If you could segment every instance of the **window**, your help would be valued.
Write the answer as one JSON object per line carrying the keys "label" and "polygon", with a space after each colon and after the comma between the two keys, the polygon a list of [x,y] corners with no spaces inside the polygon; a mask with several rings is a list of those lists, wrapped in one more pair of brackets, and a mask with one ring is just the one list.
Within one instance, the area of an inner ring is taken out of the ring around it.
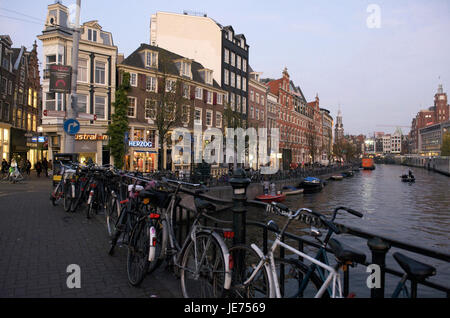
{"label": "window", "polygon": [[233,66],[235,66],[236,62],[236,56],[234,52],[232,52],[231,55],[231,63],[229,63]]}
{"label": "window", "polygon": [[176,81],[174,80],[169,79],[167,80],[166,81],[166,92],[170,92],[175,93],[176,85]]}
{"label": "window", "polygon": [[187,84],[183,84],[183,96],[185,99],[189,99],[190,97],[190,86]]}
{"label": "window", "polygon": [[88,80],[87,73],[88,75],[88,63],[87,59],[79,59],[78,64],[78,81],[81,82],[87,82]]}
{"label": "window", "polygon": [[230,105],[232,110],[234,111],[235,109],[235,94],[233,93],[231,93],[230,98]]}
{"label": "window", "polygon": [[237,79],[236,77],[236,87],[237,89],[241,89],[241,77],[240,75],[236,75]]}
{"label": "window", "polygon": [[46,56],[46,64],[48,68],[50,65],[54,65],[57,64],[56,55],[48,55],[50,56]]}
{"label": "window", "polygon": [[252,105],[250,108],[250,115],[253,120],[254,117],[254,108]]}
{"label": "window", "polygon": [[105,114],[106,116],[106,110],[105,112],[106,104],[106,98],[102,96],[95,96],[94,113],[96,116],[97,114],[97,119],[106,119]]}
{"label": "window", "polygon": [[242,77],[242,89],[243,91],[247,91],[247,79],[244,77]]}
{"label": "window", "polygon": [[252,90],[250,90],[250,99],[253,103],[255,99],[254,98],[254,91]]}
{"label": "window", "polygon": [[265,99],[263,95],[261,95],[261,105],[264,106],[265,104]]}
{"label": "window", "polygon": [[242,61],[242,70],[245,72],[247,72],[247,61],[248,60],[244,59]]}
{"label": "window", "polygon": [[216,127],[221,128],[222,126],[222,114],[220,112],[216,112]]}
{"label": "window", "polygon": [[246,108],[247,106],[247,102],[246,97],[242,97],[242,111],[245,115],[247,112],[247,108]]}
{"label": "window", "polygon": [[225,85],[229,85],[230,73],[228,69],[225,69],[224,72],[224,83]]}
{"label": "window", "polygon": [[48,110],[52,111],[56,110],[56,95],[57,94],[49,92],[51,93],[46,93],[46,98],[45,109]]}
{"label": "window", "polygon": [[148,119],[156,119],[156,105],[157,101],[146,99],[145,102],[145,118]]}
{"label": "window", "polygon": [[209,91],[206,92],[207,96],[207,102],[208,104],[212,104],[213,102],[213,97],[212,99],[213,93]]}
{"label": "window", "polygon": [[205,73],[205,83],[208,84],[212,85],[213,84],[212,73],[211,71],[206,70]]}
{"label": "window", "polygon": [[31,131],[33,127],[32,124],[32,115],[28,113],[27,116],[27,128],[25,128],[29,131]]}
{"label": "window", "polygon": [[8,81],[6,77],[3,77],[2,80],[2,90],[3,94],[6,94],[7,93],[8,85]]}
{"label": "window", "polygon": [[209,127],[213,126],[212,125],[212,120],[213,112],[209,110],[207,110],[206,113],[206,125]]}
{"label": "window", "polygon": [[157,90],[157,81],[156,77],[148,76],[146,76],[146,90],[150,92],[156,92]]}
{"label": "window", "polygon": [[228,64],[230,63],[230,53],[228,49],[224,49],[224,62]]}
{"label": "window", "polygon": [[223,103],[223,95],[219,93],[217,93],[217,103],[218,105],[222,105]]}
{"label": "window", "polygon": [[135,118],[136,116],[136,102],[137,102],[135,97],[128,97],[128,101],[129,103],[128,107],[127,116],[130,117]]}
{"label": "window", "polygon": [[87,113],[87,95],[78,94],[78,111],[81,113]]}
{"label": "window", "polygon": [[237,112],[241,112],[241,97],[240,95],[236,95],[236,106],[237,106],[236,108]]}
{"label": "window", "polygon": [[234,72],[231,72],[231,86],[234,87],[236,86],[236,76]]}
{"label": "window", "polygon": [[264,111],[261,110],[261,120],[264,120]]}
{"label": "window", "polygon": [[195,90],[195,98],[198,99],[202,99],[203,91],[203,89],[199,87],[196,87]]}
{"label": "window", "polygon": [[98,84],[105,84],[105,72],[106,64],[105,62],[97,61],[95,63],[95,83]]}
{"label": "window", "polygon": [[155,52],[147,51],[146,54],[146,67],[150,67],[155,68],[158,66],[158,54]]}
{"label": "window", "polygon": [[189,123],[190,119],[190,106],[186,105],[185,104],[182,108],[182,121],[185,123]]}
{"label": "window", "polygon": [[36,132],[37,130],[37,124],[36,115],[33,115],[33,125],[32,130]]}
{"label": "window", "polygon": [[187,62],[181,62],[181,75],[184,76],[191,77],[191,64]]}
{"label": "window", "polygon": [[194,124],[199,125],[203,124],[202,123],[202,110],[197,108],[195,109],[194,118]]}
{"label": "window", "polygon": [[237,68],[240,69],[241,69],[242,60],[241,56],[238,55],[237,58]]}
{"label": "window", "polygon": [[90,41],[97,42],[97,30],[88,29],[88,40]]}
{"label": "window", "polygon": [[135,73],[131,73],[130,76],[130,85],[134,87],[137,87],[138,77],[139,76]]}

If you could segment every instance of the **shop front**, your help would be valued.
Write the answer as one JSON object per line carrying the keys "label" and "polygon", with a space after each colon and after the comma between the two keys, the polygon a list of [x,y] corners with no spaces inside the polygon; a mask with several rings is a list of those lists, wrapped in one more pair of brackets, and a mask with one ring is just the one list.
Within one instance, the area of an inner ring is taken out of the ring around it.
{"label": "shop front", "polygon": [[109,163],[109,152],[107,149],[108,139],[107,135],[97,134],[88,134],[77,134],[75,137],[75,153],[79,154],[79,159],[80,163],[84,163],[91,162],[95,163],[99,165],[103,165]]}
{"label": "shop front", "polygon": [[10,126],[6,124],[0,123],[0,161],[4,159],[7,161],[11,160],[10,159]]}
{"label": "shop front", "polygon": [[125,157],[126,170],[133,171],[137,171],[145,173],[149,173],[153,172],[157,170],[158,158],[158,151],[154,147],[153,142],[139,141],[128,141],[128,153]]}

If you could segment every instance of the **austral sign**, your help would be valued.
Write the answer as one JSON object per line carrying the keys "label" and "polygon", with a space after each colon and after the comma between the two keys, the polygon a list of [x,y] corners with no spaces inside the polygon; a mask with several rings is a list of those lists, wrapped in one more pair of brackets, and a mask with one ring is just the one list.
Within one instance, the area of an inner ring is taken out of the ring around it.
{"label": "austral sign", "polygon": [[129,147],[142,148],[153,148],[153,146],[152,142],[144,141],[130,141],[132,140],[128,141],[128,145]]}
{"label": "austral sign", "polygon": [[58,65],[50,65],[49,71],[50,73],[50,86],[49,91],[55,93],[61,93],[70,94],[71,90],[72,68],[70,66]]}

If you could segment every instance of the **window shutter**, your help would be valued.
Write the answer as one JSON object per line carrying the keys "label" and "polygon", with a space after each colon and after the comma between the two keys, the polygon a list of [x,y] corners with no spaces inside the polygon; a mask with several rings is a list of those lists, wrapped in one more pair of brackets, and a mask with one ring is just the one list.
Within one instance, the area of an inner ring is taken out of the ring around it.
{"label": "window shutter", "polygon": [[217,105],[217,94],[215,91],[213,94],[213,105]]}
{"label": "window shutter", "polygon": [[203,89],[203,102],[206,103],[207,103],[207,90],[205,89]]}

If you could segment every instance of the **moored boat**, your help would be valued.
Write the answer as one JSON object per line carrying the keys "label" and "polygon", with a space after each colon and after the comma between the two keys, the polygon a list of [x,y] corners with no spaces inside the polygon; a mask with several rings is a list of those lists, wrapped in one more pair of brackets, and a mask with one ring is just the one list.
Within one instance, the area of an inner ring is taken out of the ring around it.
{"label": "moored boat", "polygon": [[412,175],[403,175],[401,176],[402,182],[407,182],[411,183],[415,182],[415,177]]}
{"label": "moored boat", "polygon": [[267,203],[276,202],[282,202],[286,199],[286,195],[285,194],[281,194],[273,195],[268,194],[264,195],[261,195],[256,197],[257,200]]}
{"label": "moored boat", "polygon": [[304,192],[307,193],[316,192],[320,192],[323,188],[323,184],[321,180],[317,178],[313,177],[307,177],[300,183],[299,187],[304,189]]}
{"label": "moored boat", "polygon": [[341,175],[332,175],[330,179],[339,181],[343,180],[344,177]]}
{"label": "moored boat", "polygon": [[283,189],[282,193],[286,195],[295,195],[300,194],[304,192],[304,189],[298,188],[291,186],[284,186]]}

